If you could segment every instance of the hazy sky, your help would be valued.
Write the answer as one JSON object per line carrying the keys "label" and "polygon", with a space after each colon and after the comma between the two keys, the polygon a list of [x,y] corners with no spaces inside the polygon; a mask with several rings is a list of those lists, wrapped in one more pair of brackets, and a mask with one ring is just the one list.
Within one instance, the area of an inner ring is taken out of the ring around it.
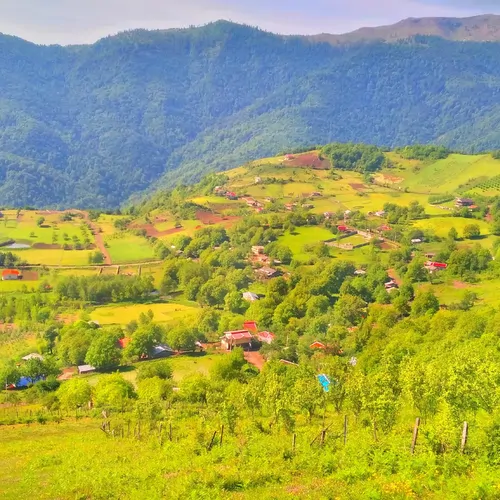
{"label": "hazy sky", "polygon": [[287,34],[296,33],[309,34],[325,32],[332,33],[344,33],[363,26],[373,26],[392,23],[407,17],[442,16],[466,16],[484,13],[500,13],[500,0],[0,0],[0,32],[11,34],[39,43],[58,43],[63,44],[92,42],[104,36],[128,29],[139,28],[157,28],[184,27],[192,24],[197,25],[220,19],[225,19],[255,25],[270,31]]}

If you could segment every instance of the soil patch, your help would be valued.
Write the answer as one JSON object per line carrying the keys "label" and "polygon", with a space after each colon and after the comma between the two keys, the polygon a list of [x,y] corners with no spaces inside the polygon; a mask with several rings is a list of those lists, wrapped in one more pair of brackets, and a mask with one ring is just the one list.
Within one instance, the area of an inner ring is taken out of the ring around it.
{"label": "soil patch", "polygon": [[357,191],[361,191],[367,188],[366,187],[364,184],[358,183],[351,183],[353,184],[349,184],[353,189]]}
{"label": "soil patch", "polygon": [[264,358],[260,353],[260,352],[255,351],[251,351],[249,352],[245,351],[244,356],[245,360],[249,363],[255,366],[260,370],[262,369],[265,363],[265,359]]}
{"label": "soil patch", "polygon": [[459,281],[454,281],[453,285],[455,289],[466,289],[470,287],[470,285],[466,283]]}
{"label": "soil patch", "polygon": [[59,244],[55,244],[39,243],[34,243],[32,246],[33,249],[42,249],[49,250],[47,249],[56,250],[60,249],[63,247]]}
{"label": "soil patch", "polygon": [[196,216],[199,221],[206,225],[221,224],[229,226],[233,224],[242,218],[238,216],[225,216],[218,214],[213,213],[204,211],[197,211]]}
{"label": "soil patch", "polygon": [[71,379],[77,372],[76,368],[70,368],[64,368],[61,375],[58,378],[59,381],[62,381]]}
{"label": "soil patch", "polygon": [[396,183],[400,183],[404,181],[404,178],[383,174],[383,177],[384,181],[389,182]]}
{"label": "soil patch", "polygon": [[379,244],[380,249],[389,251],[394,249],[394,247],[390,245],[390,244],[386,242],[383,242]]}
{"label": "soil patch", "polygon": [[306,154],[295,155],[291,155],[284,161],[284,165],[288,167],[311,168],[319,170],[326,170],[331,169],[331,164],[329,160],[320,158],[317,153],[304,153]]}
{"label": "soil patch", "polygon": [[23,271],[22,275],[23,275],[22,281],[24,282],[29,281],[38,281],[39,279],[39,274],[35,271]]}

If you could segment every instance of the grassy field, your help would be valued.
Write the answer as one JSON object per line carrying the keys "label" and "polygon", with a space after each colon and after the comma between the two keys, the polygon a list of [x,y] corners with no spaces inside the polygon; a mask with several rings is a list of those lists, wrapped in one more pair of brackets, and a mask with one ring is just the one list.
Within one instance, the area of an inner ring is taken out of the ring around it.
{"label": "grassy field", "polygon": [[197,312],[196,308],[181,304],[169,303],[155,303],[153,304],[109,305],[96,308],[91,314],[91,319],[97,321],[102,325],[111,325],[113,324],[124,325],[134,320],[138,320],[141,313],[146,313],[151,309],[154,314],[154,321],[164,323],[181,320],[190,320]]}
{"label": "grassy field", "polygon": [[10,250],[13,254],[18,255],[21,259],[26,260],[29,264],[36,265],[61,266],[75,266],[88,265],[89,259],[89,255],[94,251],[90,250],[74,250],[52,249],[32,249],[16,250]]}
{"label": "grassy field", "polygon": [[500,174],[500,161],[493,159],[491,155],[468,155],[452,154],[448,158],[427,164],[410,160],[405,160],[395,153],[390,153],[389,157],[404,168],[389,172],[389,175],[400,177],[404,179],[400,185],[404,188],[409,188],[410,191],[427,194],[432,193],[455,193],[472,180],[487,179]]}
{"label": "grassy field", "polygon": [[305,260],[311,257],[312,254],[304,251],[304,246],[321,242],[333,238],[334,236],[329,230],[319,227],[301,227],[296,229],[293,234],[287,233],[278,240],[283,245],[289,247],[293,254],[294,259],[299,260]]}
{"label": "grassy field", "polygon": [[128,233],[121,233],[106,238],[105,241],[108,247],[113,263],[117,264],[124,263],[145,261],[146,260],[155,258],[153,247],[145,238]]}
{"label": "grassy field", "polygon": [[26,354],[37,351],[37,343],[36,336],[31,334],[11,333],[4,331],[0,331],[0,360],[7,359],[15,359]]}
{"label": "grassy field", "polygon": [[489,235],[490,230],[489,225],[487,222],[481,220],[460,218],[456,217],[430,217],[432,218],[415,221],[413,225],[418,228],[424,230],[432,230],[437,236],[445,238],[452,227],[453,227],[457,230],[460,237],[462,237],[465,226],[472,224],[475,224],[479,226],[481,230],[481,234],[486,236]]}

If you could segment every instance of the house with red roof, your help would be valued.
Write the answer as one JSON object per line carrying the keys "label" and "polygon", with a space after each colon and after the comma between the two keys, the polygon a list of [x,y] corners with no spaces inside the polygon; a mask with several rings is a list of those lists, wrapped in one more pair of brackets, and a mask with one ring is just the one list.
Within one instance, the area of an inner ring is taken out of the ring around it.
{"label": "house with red roof", "polygon": [[260,342],[270,344],[275,340],[275,336],[274,334],[267,331],[262,332],[258,333],[257,337]]}
{"label": "house with red roof", "polygon": [[257,324],[255,321],[251,320],[244,322],[243,327],[246,330],[256,333],[258,330]]}
{"label": "house with red roof", "polygon": [[3,281],[16,280],[22,279],[22,275],[21,271],[14,269],[6,269],[2,271],[2,279]]}
{"label": "house with red roof", "polygon": [[132,339],[128,337],[126,337],[119,339],[118,342],[119,347],[122,349],[126,348],[129,343],[130,343]]}
{"label": "house with red roof", "polygon": [[253,336],[248,330],[239,330],[237,331],[231,331],[225,332],[223,337],[221,337],[221,347],[226,350],[231,350],[236,347],[251,348],[252,344]]}
{"label": "house with red roof", "polygon": [[312,349],[326,349],[326,346],[322,343],[318,341],[317,341],[313,343],[309,346]]}

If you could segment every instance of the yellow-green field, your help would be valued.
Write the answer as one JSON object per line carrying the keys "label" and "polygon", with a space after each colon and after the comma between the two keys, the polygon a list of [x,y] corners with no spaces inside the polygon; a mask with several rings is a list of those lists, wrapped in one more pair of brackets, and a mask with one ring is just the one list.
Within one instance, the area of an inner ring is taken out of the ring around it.
{"label": "yellow-green field", "polygon": [[153,247],[145,238],[128,233],[117,233],[112,236],[105,239],[105,243],[107,246],[114,264],[134,262],[139,262],[155,258]]}
{"label": "yellow-green field", "polygon": [[401,186],[416,192],[427,194],[434,193],[455,193],[470,181],[474,179],[490,178],[500,174],[500,161],[495,159],[490,155],[468,155],[452,154],[447,158],[436,162],[426,163],[410,160],[405,160],[395,153],[387,154],[391,160],[403,168],[388,172],[388,175],[402,178]]}
{"label": "yellow-green field", "polygon": [[490,234],[490,228],[488,223],[481,220],[460,218],[456,217],[431,217],[431,218],[415,221],[413,225],[418,228],[424,230],[432,230],[437,236],[446,238],[450,229],[454,227],[457,230],[460,237],[462,237],[465,226],[472,224],[479,226],[482,235],[486,236]]}
{"label": "yellow-green field", "polygon": [[13,254],[18,255],[20,259],[26,260],[29,264],[36,265],[61,266],[75,266],[88,265],[89,255],[94,251],[90,250],[74,250],[52,249],[35,249],[18,250],[10,250]]}
{"label": "yellow-green field", "polygon": [[197,308],[185,305],[172,303],[155,303],[151,304],[110,305],[96,308],[91,314],[91,319],[97,321],[102,325],[108,325],[115,324],[124,325],[134,320],[138,320],[141,313],[147,313],[150,309],[154,314],[154,321],[167,323],[186,319],[190,321],[197,313]]}

